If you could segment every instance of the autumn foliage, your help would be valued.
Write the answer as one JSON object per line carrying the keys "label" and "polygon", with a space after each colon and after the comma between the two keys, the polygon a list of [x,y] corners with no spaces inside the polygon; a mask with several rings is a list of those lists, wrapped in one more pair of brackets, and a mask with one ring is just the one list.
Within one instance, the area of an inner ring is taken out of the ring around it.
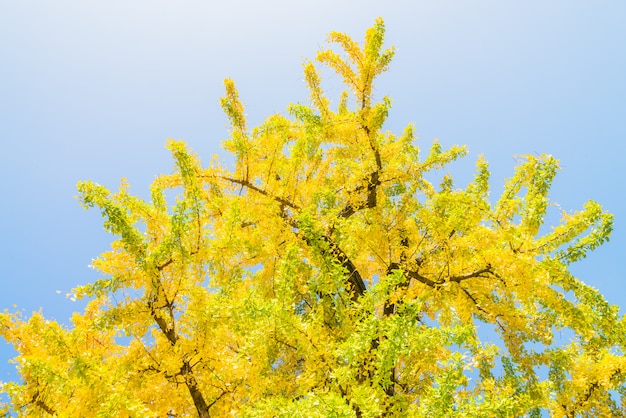
{"label": "autumn foliage", "polygon": [[[378,19],[361,45],[342,33],[331,32],[328,40],[340,50],[325,49],[303,67],[311,99],[305,104],[290,104],[286,114],[273,114],[257,127],[250,128],[234,82],[226,79],[222,106],[232,125],[224,148],[234,155],[234,167],[223,166],[216,158],[207,167],[180,141],[168,140],[176,171],[155,178],[148,202],[132,195],[124,181],[117,193],[90,181],[79,183],[80,203],[101,210],[106,230],[117,237],[110,250],[92,262],[102,279],[74,290],[74,296],[89,299],[84,312],[74,314],[68,327],[35,314],[28,318],[7,311],[0,315],[2,336],[20,353],[15,361],[22,380],[2,385],[10,400],[4,410],[26,416],[121,416],[368,417],[391,416],[441,417],[586,416],[624,416],[626,321],[598,292],[571,275],[567,267],[609,239],[613,218],[592,201],[576,212],[564,212],[558,226],[543,225],[551,204],[547,194],[559,166],[552,156],[525,156],[498,198],[490,195],[488,162],[478,159],[473,181],[465,188],[457,188],[448,174],[435,181],[442,168],[466,154],[466,147],[443,148],[435,141],[427,150],[418,146],[411,124],[399,135],[382,130],[392,103],[386,96],[377,102],[373,95],[374,79],[387,70],[395,49],[383,49],[384,24]],[[335,70],[348,88],[333,107],[321,87],[319,64]]]}

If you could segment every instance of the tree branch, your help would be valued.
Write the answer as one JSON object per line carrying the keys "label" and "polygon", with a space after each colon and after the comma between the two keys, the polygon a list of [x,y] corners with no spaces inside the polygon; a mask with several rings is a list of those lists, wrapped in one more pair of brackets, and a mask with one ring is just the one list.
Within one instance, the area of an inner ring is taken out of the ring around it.
{"label": "tree branch", "polygon": [[[172,346],[174,346],[178,340],[178,336],[175,330],[173,314],[173,302],[169,301],[163,290],[160,280],[157,277],[156,284],[154,282],[155,292],[148,302],[148,307],[150,310],[151,315],[157,324]],[[172,319],[172,323],[170,325],[160,313],[163,308],[167,308]],[[162,306],[156,306],[157,302],[162,301]]]}
{"label": "tree branch", "polygon": [[31,401],[35,404],[34,405],[40,408],[49,415],[54,416],[56,415],[56,411],[50,407],[44,402],[40,399],[40,394],[38,390],[37,390],[33,396]]}
{"label": "tree branch", "polygon": [[282,205],[296,210],[300,210],[299,206],[288,200],[280,197],[272,195],[265,190],[262,189],[249,182],[248,180],[242,180],[228,177],[224,176],[219,176],[219,178],[223,179],[250,189],[267,197],[269,197],[276,201]]}
{"label": "tree branch", "polygon": [[367,196],[364,201],[357,205],[349,203],[339,212],[337,216],[344,219],[349,217],[358,211],[367,208],[374,208],[377,203],[377,187],[381,184],[379,176],[379,169],[371,173],[367,180],[367,186],[357,186],[350,194],[358,193],[365,188],[367,188]]}
{"label": "tree branch", "polygon": [[[488,317],[493,317],[493,315],[482,307],[478,302],[474,296],[466,289],[461,286],[458,287],[465,293],[465,294],[474,304],[477,309]],[[506,329],[497,318],[501,315],[495,315],[494,320],[496,324],[497,324],[504,334],[506,331]]]}
{"label": "tree branch", "polygon": [[463,281],[471,278],[480,277],[484,277],[483,275],[486,273],[493,273],[492,265],[488,264],[485,268],[463,275],[457,276],[453,276],[449,278],[449,281],[459,283]]}
{"label": "tree branch", "polygon": [[431,280],[424,276],[423,276],[416,271],[411,271],[407,270],[406,273],[411,279],[415,279],[421,283],[426,285],[432,288],[439,288],[442,284]]}
{"label": "tree branch", "polygon": [[[188,389],[198,413],[199,418],[209,418],[210,416],[209,410],[210,406],[206,402],[202,393],[198,387],[197,381],[193,373],[192,367],[189,363],[189,360],[184,360],[180,373],[184,377],[185,383]],[[212,406],[217,400],[210,405]]]}
{"label": "tree branch", "polygon": [[[566,417],[575,417],[579,411],[580,412],[579,408],[586,404],[591,398],[593,394],[596,390],[601,389],[601,386],[598,381],[593,381],[595,382],[590,383],[580,399],[570,408],[563,404],[561,406],[566,413]],[[621,368],[617,368],[610,376],[609,381],[622,372]]]}
{"label": "tree branch", "polygon": [[[494,272],[492,266],[488,263],[486,267],[463,275],[455,276],[450,276],[447,281],[451,282],[460,283],[471,278],[482,277],[487,273],[493,274]],[[405,272],[409,277],[418,281],[432,288],[439,288],[446,282],[446,279],[434,281],[422,275],[416,271],[407,270]]]}
{"label": "tree branch", "polygon": [[[348,276],[347,280],[352,300],[355,301],[365,292],[366,288],[363,280],[356,267],[342,249],[327,235],[322,235],[322,239],[329,245],[329,255],[333,256],[347,270]],[[300,207],[287,199],[272,195],[266,191],[254,185],[247,180],[242,180],[219,175],[220,178],[243,186],[272,199],[281,204],[282,208],[288,207],[299,212]],[[288,224],[300,231],[300,227],[295,219],[282,210],[280,215],[286,220]],[[308,245],[312,244],[311,240],[303,236]],[[378,185],[378,173],[375,178]]]}
{"label": "tree branch", "polygon": [[[347,271],[347,282],[352,301],[356,301],[366,292],[366,287],[362,278],[357,268],[346,254],[329,236],[322,234],[321,238],[328,244],[328,250],[320,249],[324,255],[328,255],[336,259]],[[313,243],[311,239],[300,232],[300,227],[297,221],[285,213],[281,214],[290,226],[299,230],[298,234],[309,246],[313,246]]]}

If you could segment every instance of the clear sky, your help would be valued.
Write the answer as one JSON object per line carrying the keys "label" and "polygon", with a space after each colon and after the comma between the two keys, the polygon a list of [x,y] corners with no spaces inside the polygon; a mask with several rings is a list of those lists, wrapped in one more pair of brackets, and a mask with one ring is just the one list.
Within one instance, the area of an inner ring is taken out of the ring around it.
{"label": "clear sky", "polygon": [[[385,19],[388,44],[398,48],[391,70],[378,81],[376,94],[394,99],[387,128],[399,134],[406,124],[414,121],[421,145],[428,148],[435,137],[445,145],[467,144],[471,154],[450,169],[462,185],[471,179],[476,156],[483,153],[491,163],[493,194],[498,196],[505,178],[512,174],[516,155],[549,153],[560,159],[564,168],[554,183],[552,198],[565,210],[579,209],[587,199],[597,200],[617,217],[612,241],[572,268],[577,276],[602,291],[610,302],[626,308],[626,284],[622,263],[626,254],[626,176],[624,172],[626,149],[626,4],[623,0],[425,1],[340,1],[214,1],[110,0],[105,2],[0,0],[0,309],[41,310],[46,316],[66,323],[72,311],[83,307],[64,296],[75,286],[97,278],[87,265],[108,247],[112,237],[105,235],[98,210],[84,211],[75,200],[77,180],[90,179],[116,190],[120,178],[127,177],[132,192],[146,197],[149,184],[156,174],[172,171],[173,164],[164,146],[167,137],[185,139],[206,163],[214,153],[226,156],[219,144],[227,137],[226,118],[219,109],[223,78],[232,77],[237,83],[251,123],[257,123],[273,112],[283,112],[288,103],[307,100],[300,62],[325,45],[325,35],[332,30],[347,32],[359,41],[378,15]],[[16,379],[16,372],[6,362],[14,353],[0,340],[0,380]],[[330,94],[338,96],[337,77],[329,77]]]}

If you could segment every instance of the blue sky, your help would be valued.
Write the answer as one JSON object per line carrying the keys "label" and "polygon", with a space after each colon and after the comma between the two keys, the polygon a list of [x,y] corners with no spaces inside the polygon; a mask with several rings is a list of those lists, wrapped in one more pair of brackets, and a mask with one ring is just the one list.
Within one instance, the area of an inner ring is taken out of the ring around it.
{"label": "blue sky", "polygon": [[[75,200],[77,180],[90,179],[114,189],[125,176],[133,192],[144,197],[154,176],[172,170],[173,164],[164,146],[167,137],[183,139],[208,163],[213,153],[226,156],[219,145],[227,136],[226,119],[219,107],[223,78],[232,77],[237,83],[251,122],[257,123],[273,112],[283,112],[288,102],[305,101],[308,96],[302,79],[302,59],[312,58],[332,29],[347,32],[358,40],[379,15],[385,19],[388,44],[398,48],[391,70],[377,82],[376,94],[394,99],[387,128],[399,133],[408,122],[414,122],[422,145],[428,148],[435,137],[445,145],[467,144],[471,155],[451,168],[460,185],[472,178],[474,160],[483,153],[491,164],[493,195],[498,196],[505,177],[512,175],[516,155],[549,153],[560,159],[564,168],[555,181],[551,197],[565,210],[579,209],[587,199],[597,200],[617,217],[612,241],[572,268],[576,275],[603,292],[610,302],[626,308],[626,284],[621,263],[626,252],[626,189],[623,172],[626,147],[626,3],[622,1],[395,1],[220,1],[122,1],[92,2],[61,0],[53,1],[0,1],[0,267],[0,309],[17,307],[27,313],[41,309],[46,316],[66,323],[72,311],[82,306],[64,297],[74,286],[96,279],[96,274],[87,267],[110,243],[97,210],[85,212]],[[17,377],[6,361],[14,354],[4,342],[0,342],[0,381]],[[337,77],[329,77],[330,95],[339,95]]]}

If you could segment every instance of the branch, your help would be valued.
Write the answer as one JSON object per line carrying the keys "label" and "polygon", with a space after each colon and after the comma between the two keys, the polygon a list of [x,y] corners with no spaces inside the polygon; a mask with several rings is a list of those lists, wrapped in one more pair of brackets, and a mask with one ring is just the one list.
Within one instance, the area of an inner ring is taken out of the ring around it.
{"label": "branch", "polygon": [[[169,300],[164,291],[163,286],[159,278],[152,282],[155,289],[155,293],[150,298],[147,303],[152,317],[168,340],[173,347],[177,343],[178,337],[175,328],[173,310],[173,302]],[[167,308],[172,319],[172,324],[168,324],[165,318],[159,314],[163,308]],[[161,300],[164,305],[158,306],[154,305]]]}
{"label": "branch", "polygon": [[[459,287],[474,304],[476,308],[488,317],[493,317],[493,315],[482,307],[478,302],[474,296],[466,289],[460,286]],[[502,325],[498,319],[499,315],[495,315],[494,320],[496,324],[497,324],[504,334],[506,331],[505,327]]]}
{"label": "branch", "polygon": [[366,289],[364,282],[356,267],[345,253],[330,238],[323,234],[323,239],[329,244],[331,255],[335,257],[340,262],[342,266],[348,270],[348,280],[350,287],[352,300],[356,301],[365,293]]}
{"label": "branch", "polygon": [[[366,291],[366,287],[360,274],[356,267],[346,254],[329,236],[322,234],[321,238],[327,243],[329,248],[327,252],[323,249],[320,249],[324,255],[329,255],[339,261],[340,265],[346,269],[348,273],[347,281],[352,300],[356,302]],[[301,231],[297,221],[283,212],[282,216],[290,226]],[[300,232],[296,232],[309,246],[313,246],[312,240]]]}
{"label": "branch", "polygon": [[453,276],[449,278],[449,281],[459,283],[462,281],[472,278],[479,277],[484,277],[483,274],[488,273],[493,273],[493,270],[490,264],[486,264],[488,265],[484,268],[464,275],[458,276]]}
{"label": "branch", "polygon": [[35,405],[36,406],[40,408],[48,414],[52,416],[56,416],[56,411],[50,407],[44,402],[40,399],[40,394],[38,390],[37,390],[33,396],[32,401]]}
{"label": "branch", "polygon": [[158,314],[157,309],[154,305],[156,301],[151,299],[148,303],[152,317],[159,327],[162,332],[166,337],[172,346],[173,346],[177,343],[178,337],[174,327],[169,325],[163,317]]}
{"label": "branch", "polygon": [[431,280],[424,276],[423,276],[416,271],[406,271],[406,274],[412,279],[414,279],[432,288],[439,288],[441,284]]}
{"label": "branch", "polygon": [[225,395],[229,392],[225,391],[227,390],[221,389],[222,391],[222,393],[210,403],[207,407],[207,409],[209,409],[216,403]]}
{"label": "branch", "polygon": [[[328,243],[331,255],[337,259],[343,267],[347,269],[348,273],[348,282],[351,292],[351,297],[354,302],[365,292],[366,288],[363,280],[355,266],[343,250],[337,246],[331,238],[326,235],[322,235],[322,239]],[[287,199],[272,195],[266,191],[254,185],[247,180],[236,179],[224,176],[219,176],[220,178],[243,186],[272,199],[281,204],[282,208],[289,207],[299,212],[300,207]],[[291,217],[283,210],[280,216],[288,222],[291,226],[300,230],[300,228],[296,220]],[[303,236],[308,245],[312,245],[311,240]],[[378,177],[376,174],[376,181],[378,181]]]}
{"label": "branch", "polygon": [[[573,405],[571,409],[563,404],[561,406],[566,413],[566,417],[575,417],[579,411],[579,408],[586,404],[592,398],[593,393],[597,390],[602,388],[598,381],[593,381],[587,388],[580,399]],[[622,372],[623,371],[619,368],[613,372],[609,378],[609,381]]]}
{"label": "branch", "polygon": [[300,207],[288,200],[278,196],[274,196],[262,189],[249,182],[248,180],[242,180],[228,177],[224,176],[219,176],[219,178],[223,179],[250,189],[267,197],[269,197],[280,203],[281,205],[289,207],[296,210],[300,210]]}
{"label": "branch", "polygon": [[[368,194],[365,200],[357,205],[349,203],[339,212],[337,216],[344,219],[349,217],[358,211],[367,208],[374,208],[377,203],[377,188],[381,183],[379,176],[380,167],[376,171],[372,172],[367,180],[367,190]],[[357,186],[350,194],[356,193],[364,189],[364,186]]]}
{"label": "branch", "polygon": [[209,408],[222,397],[220,396],[210,405],[208,405],[202,393],[198,387],[198,384],[188,360],[184,360],[180,373],[184,377],[185,383],[188,389],[200,418],[210,418]]}

